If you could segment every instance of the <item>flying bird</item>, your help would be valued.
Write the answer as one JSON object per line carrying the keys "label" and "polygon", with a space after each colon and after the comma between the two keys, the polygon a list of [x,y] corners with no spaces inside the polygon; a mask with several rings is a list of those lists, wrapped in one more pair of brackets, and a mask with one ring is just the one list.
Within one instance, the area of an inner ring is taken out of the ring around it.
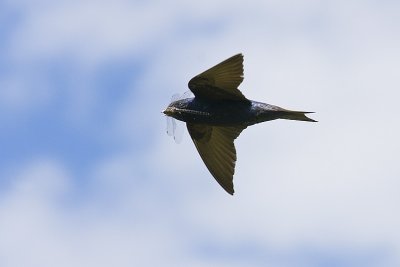
{"label": "flying bird", "polygon": [[185,122],[189,133],[203,161],[211,174],[227,193],[234,195],[233,177],[237,158],[234,141],[246,127],[266,121],[281,119],[317,122],[304,114],[313,112],[294,111],[285,109],[280,107],[247,99],[238,88],[243,80],[243,54],[237,54],[196,76],[189,81],[188,86],[195,97],[177,100],[170,103],[163,113],[178,120]]}

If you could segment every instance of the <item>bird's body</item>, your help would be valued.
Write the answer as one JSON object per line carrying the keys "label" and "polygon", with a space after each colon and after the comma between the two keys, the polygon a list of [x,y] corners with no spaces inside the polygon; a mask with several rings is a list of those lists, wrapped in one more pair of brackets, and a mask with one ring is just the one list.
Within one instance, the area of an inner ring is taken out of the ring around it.
{"label": "bird's body", "polygon": [[171,112],[174,118],[183,121],[187,123],[202,124],[213,126],[238,126],[240,125],[246,127],[254,124],[286,117],[296,115],[294,119],[299,120],[314,121],[302,115],[305,112],[299,112],[286,110],[277,106],[250,100],[244,101],[236,100],[210,101],[199,98],[185,98],[187,99],[178,100],[170,104],[165,113]]}
{"label": "bird's body", "polygon": [[217,181],[228,193],[233,194],[233,177],[236,160],[236,151],[234,145],[234,141],[246,127],[262,122],[278,119],[285,119],[315,122],[306,116],[307,112],[287,110],[276,106],[247,99],[238,88],[243,79],[243,56],[238,54],[220,63],[190,80],[189,85],[190,90],[194,93],[195,97],[173,101],[163,112],[167,115],[182,121],[186,122],[189,133],[200,155],[208,169]]}

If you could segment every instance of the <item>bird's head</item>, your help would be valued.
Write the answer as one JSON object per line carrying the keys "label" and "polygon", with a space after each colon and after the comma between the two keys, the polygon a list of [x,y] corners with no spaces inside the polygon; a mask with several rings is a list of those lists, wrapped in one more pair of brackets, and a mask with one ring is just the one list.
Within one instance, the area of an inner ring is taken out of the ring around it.
{"label": "bird's head", "polygon": [[162,113],[163,113],[168,116],[180,120],[185,121],[184,118],[191,113],[191,111],[189,107],[191,100],[192,99],[179,99],[181,100],[172,101]]}

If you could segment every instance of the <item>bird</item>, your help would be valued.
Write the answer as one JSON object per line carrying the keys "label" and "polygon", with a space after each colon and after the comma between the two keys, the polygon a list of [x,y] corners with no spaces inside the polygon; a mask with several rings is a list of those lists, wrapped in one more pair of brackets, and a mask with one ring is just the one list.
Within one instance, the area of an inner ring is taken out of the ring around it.
{"label": "bird", "polygon": [[277,106],[251,100],[245,97],[238,88],[244,79],[243,56],[240,52],[194,77],[189,81],[188,86],[194,97],[172,101],[163,112],[166,115],[186,123],[187,129],[201,158],[211,174],[223,189],[230,195],[234,194],[233,179],[237,157],[234,141],[246,127],[259,123],[279,119],[294,120],[312,122],[317,122],[306,116],[309,112],[288,110]]}

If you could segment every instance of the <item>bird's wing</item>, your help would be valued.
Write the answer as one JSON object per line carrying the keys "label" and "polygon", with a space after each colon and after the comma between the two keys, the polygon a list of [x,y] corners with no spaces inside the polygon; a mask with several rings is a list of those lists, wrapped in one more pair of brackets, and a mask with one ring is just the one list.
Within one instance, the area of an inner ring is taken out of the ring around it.
{"label": "bird's wing", "polygon": [[196,76],[190,80],[188,86],[193,93],[197,97],[213,100],[220,100],[224,99],[235,100],[247,100],[238,88],[243,80],[243,54],[237,54]]}
{"label": "bird's wing", "polygon": [[234,191],[233,184],[233,175],[235,170],[236,156],[236,152],[234,144],[234,141],[246,127],[242,126],[236,127],[221,127],[198,124],[187,123],[187,127],[190,135],[203,161],[210,172],[216,180],[229,194],[233,195]]}

